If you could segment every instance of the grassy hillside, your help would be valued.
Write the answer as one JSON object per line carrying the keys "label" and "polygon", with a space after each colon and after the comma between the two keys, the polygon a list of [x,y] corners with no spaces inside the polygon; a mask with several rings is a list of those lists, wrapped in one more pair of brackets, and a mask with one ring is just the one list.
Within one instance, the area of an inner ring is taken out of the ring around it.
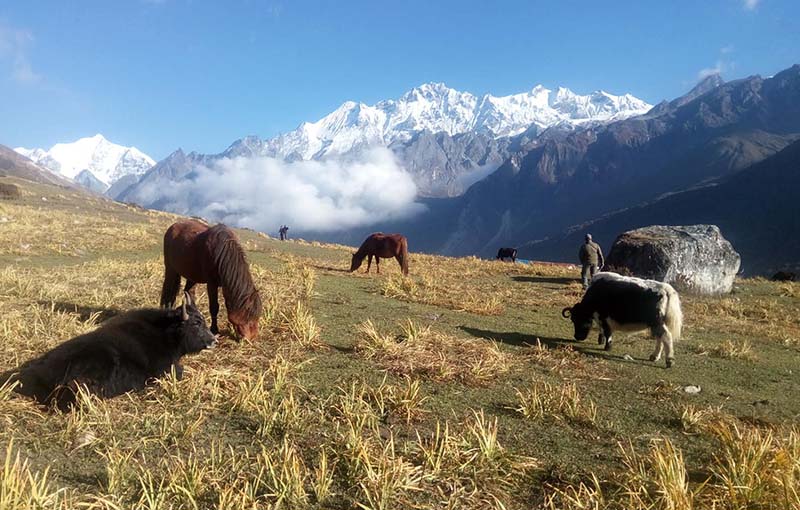
{"label": "grassy hillside", "polygon": [[[167,378],[148,390],[104,402],[84,395],[79,409],[65,415],[45,410],[0,387],[0,508],[377,508],[800,508],[800,411],[798,365],[800,358],[800,284],[739,280],[733,294],[719,299],[684,296],[685,338],[676,345],[676,366],[671,369],[645,361],[653,343],[640,335],[618,335],[612,353],[603,352],[592,339],[573,343],[571,325],[559,312],[581,298],[577,268],[544,264],[526,265],[412,254],[411,277],[403,279],[394,260],[383,261],[381,275],[348,272],[351,248],[298,241],[282,242],[248,231],[239,231],[265,304],[259,339],[238,343],[229,336],[215,349],[187,359],[183,381]],[[162,276],[161,237],[175,216],[130,207],[72,191],[3,177],[23,188],[22,199],[0,201],[0,371],[7,370],[126,309],[157,305]],[[702,388],[696,395],[683,390],[689,384]]]}

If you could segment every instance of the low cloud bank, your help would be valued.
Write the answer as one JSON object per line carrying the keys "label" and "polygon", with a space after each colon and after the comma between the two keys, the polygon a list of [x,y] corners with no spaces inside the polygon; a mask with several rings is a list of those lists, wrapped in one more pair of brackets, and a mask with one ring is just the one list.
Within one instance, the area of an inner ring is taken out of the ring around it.
{"label": "low cloud bank", "polygon": [[383,221],[408,217],[424,210],[424,206],[415,202],[417,189],[410,175],[401,167],[389,149],[375,148],[355,158],[288,162],[271,158],[245,158],[223,159],[211,166],[197,168],[185,179],[167,186],[152,186],[139,195],[150,203],[158,203],[160,208],[184,214],[199,215],[211,221],[273,233],[283,224],[288,224],[293,232],[327,232],[367,226]]}

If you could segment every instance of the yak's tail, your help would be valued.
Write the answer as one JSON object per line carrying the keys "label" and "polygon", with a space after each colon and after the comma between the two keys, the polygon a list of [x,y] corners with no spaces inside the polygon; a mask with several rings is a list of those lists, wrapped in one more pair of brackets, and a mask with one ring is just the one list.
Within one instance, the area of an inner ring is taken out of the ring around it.
{"label": "yak's tail", "polygon": [[401,257],[402,261],[401,263],[402,271],[404,275],[408,275],[408,257],[409,259],[407,240],[404,236],[401,241]]}
{"label": "yak's tail", "polygon": [[673,340],[679,340],[681,337],[683,318],[681,307],[680,299],[678,294],[673,287],[667,284],[666,287],[666,293],[667,301],[665,313],[665,327],[669,330]]}

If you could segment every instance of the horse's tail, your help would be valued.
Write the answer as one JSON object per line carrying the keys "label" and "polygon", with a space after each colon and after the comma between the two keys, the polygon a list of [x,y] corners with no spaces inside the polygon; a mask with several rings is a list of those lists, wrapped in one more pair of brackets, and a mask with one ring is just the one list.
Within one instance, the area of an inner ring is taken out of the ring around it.
{"label": "horse's tail", "polygon": [[181,277],[179,273],[170,267],[168,260],[169,260],[167,252],[169,243],[170,232],[172,227],[165,233],[164,240],[163,252],[164,259],[165,271],[160,302],[160,307],[173,307],[175,303],[177,295],[180,289]]}
{"label": "horse's tail", "polygon": [[180,274],[165,266],[165,273],[161,296],[160,305],[162,307],[168,307],[170,308],[174,306],[180,288],[181,278]]}
{"label": "horse's tail", "polygon": [[666,287],[666,297],[667,301],[664,318],[666,328],[669,330],[673,340],[679,340],[681,336],[683,317],[681,307],[680,299],[678,294],[673,287],[667,284]]}
{"label": "horse's tail", "polygon": [[402,261],[401,263],[402,271],[404,275],[408,275],[408,249],[407,240],[404,236],[401,239],[401,257]]}

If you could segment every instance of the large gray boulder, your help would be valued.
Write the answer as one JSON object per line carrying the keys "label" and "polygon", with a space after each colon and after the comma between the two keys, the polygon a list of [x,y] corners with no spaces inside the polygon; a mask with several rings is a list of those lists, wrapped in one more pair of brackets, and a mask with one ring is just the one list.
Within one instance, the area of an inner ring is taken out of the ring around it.
{"label": "large gray boulder", "polygon": [[679,290],[699,294],[723,294],[731,291],[734,279],[740,267],[741,259],[730,243],[722,236],[718,227],[714,225],[692,225],[690,226],[650,226],[626,232],[617,237],[606,260],[606,267],[612,270],[626,270],[636,276],[669,283]]}

